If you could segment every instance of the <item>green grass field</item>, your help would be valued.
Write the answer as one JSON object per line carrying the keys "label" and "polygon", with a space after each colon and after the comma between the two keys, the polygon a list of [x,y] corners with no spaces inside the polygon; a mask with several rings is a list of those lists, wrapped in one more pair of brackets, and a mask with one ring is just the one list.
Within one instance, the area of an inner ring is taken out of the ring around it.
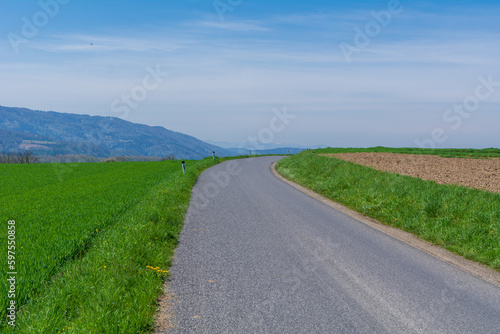
{"label": "green grass field", "polygon": [[347,153],[370,152],[383,152],[390,153],[413,154],[436,155],[442,157],[483,158],[496,157],[500,157],[500,149],[495,148],[479,149],[434,149],[412,148],[398,148],[376,147],[370,148],[327,148],[314,150],[315,153],[321,153],[325,154],[334,153]]}
{"label": "green grass field", "polygon": [[[7,333],[147,333],[152,329],[157,299],[160,295],[189,203],[192,187],[201,171],[216,163],[211,158],[198,161],[188,161],[188,172],[183,175],[179,161],[63,164],[0,165],[0,220],[5,236],[1,239],[2,287],[0,301],[2,308],[0,332]],[[16,305],[19,309],[14,328],[7,324],[8,288],[6,274],[9,270],[7,264],[8,221],[15,220],[15,237]]]}
{"label": "green grass field", "polygon": [[[400,228],[467,258],[484,264],[500,272],[500,194],[453,185],[440,185],[432,181],[424,181],[413,177],[384,172],[342,160],[318,155],[318,153],[353,152],[353,149],[325,149],[306,152],[280,160],[277,165],[277,171],[285,177],[367,216],[374,218],[385,224]],[[443,151],[445,155],[459,153],[454,151],[449,152]],[[485,152],[467,152],[476,155]]]}

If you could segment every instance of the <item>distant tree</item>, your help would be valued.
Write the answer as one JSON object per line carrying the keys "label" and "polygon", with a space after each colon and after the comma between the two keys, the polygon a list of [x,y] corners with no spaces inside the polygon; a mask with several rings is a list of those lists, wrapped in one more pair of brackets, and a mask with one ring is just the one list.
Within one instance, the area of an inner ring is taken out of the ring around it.
{"label": "distant tree", "polygon": [[17,159],[16,163],[25,164],[35,163],[39,162],[39,158],[32,152],[28,150],[24,151],[17,154]]}
{"label": "distant tree", "polygon": [[16,155],[15,154],[11,152],[12,153],[1,153],[0,156],[0,163],[16,163],[17,159]]}
{"label": "distant tree", "polygon": [[167,156],[162,158],[161,161],[172,160],[176,160],[176,158],[174,154],[170,154]]}
{"label": "distant tree", "polygon": [[117,162],[119,161],[115,158],[106,158],[102,160],[100,161],[102,162]]}

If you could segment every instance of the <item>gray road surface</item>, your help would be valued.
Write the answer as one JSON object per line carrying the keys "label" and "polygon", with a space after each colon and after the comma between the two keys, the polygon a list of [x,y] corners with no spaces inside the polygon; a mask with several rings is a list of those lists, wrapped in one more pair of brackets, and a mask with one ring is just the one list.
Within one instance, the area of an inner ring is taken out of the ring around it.
{"label": "gray road surface", "polygon": [[168,333],[440,333],[500,333],[500,288],[492,285],[390,237],[302,193],[273,176],[269,167],[278,157],[264,157],[222,163],[204,172],[193,190],[193,198],[190,206],[173,267],[169,291],[175,295],[172,301],[176,327]]}

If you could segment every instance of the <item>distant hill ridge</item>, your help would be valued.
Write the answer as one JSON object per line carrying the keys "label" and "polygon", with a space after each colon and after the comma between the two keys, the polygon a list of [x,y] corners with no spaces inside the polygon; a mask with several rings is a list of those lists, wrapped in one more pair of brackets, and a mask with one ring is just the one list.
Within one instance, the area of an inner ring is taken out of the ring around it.
{"label": "distant hill ridge", "polygon": [[200,159],[211,155],[214,150],[218,156],[232,155],[231,151],[209,144],[194,137],[160,127],[133,123],[119,118],[60,113],[51,111],[37,111],[24,108],[16,108],[0,106],[0,152],[17,152],[29,149],[40,155],[52,155],[68,154],[85,155],[99,157],[122,156],[136,156],[163,157],[171,155],[181,159]]}

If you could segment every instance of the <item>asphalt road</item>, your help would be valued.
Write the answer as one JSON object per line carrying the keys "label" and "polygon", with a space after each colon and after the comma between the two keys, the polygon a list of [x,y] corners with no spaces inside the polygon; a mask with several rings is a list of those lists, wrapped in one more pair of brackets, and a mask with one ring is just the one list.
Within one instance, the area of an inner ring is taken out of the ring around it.
{"label": "asphalt road", "polygon": [[171,310],[176,327],[167,333],[441,333],[500,333],[500,288],[456,268],[358,221],[302,193],[272,175],[269,165],[280,158],[274,157],[263,157],[222,163],[204,172],[193,190],[193,196],[171,272],[172,276],[168,289],[173,295]]}

